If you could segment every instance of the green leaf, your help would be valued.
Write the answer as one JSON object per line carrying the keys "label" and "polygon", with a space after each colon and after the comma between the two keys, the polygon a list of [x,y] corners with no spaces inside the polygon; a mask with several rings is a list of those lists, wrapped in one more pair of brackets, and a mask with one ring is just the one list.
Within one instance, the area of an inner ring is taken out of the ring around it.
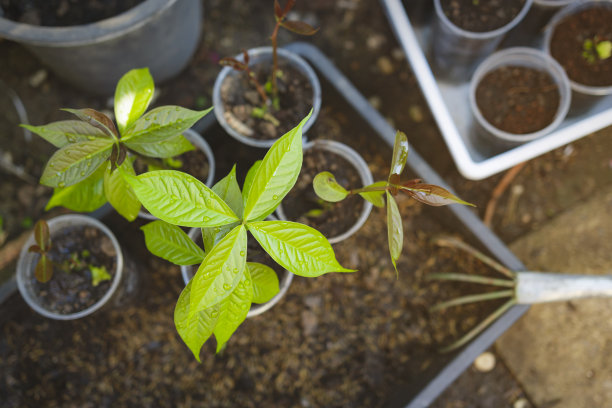
{"label": "green leaf", "polygon": [[121,134],[145,112],[150,102],[154,92],[154,84],[153,79],[150,74],[148,68],[132,69],[122,76],[118,82],[115,92],[114,101],[114,105],[115,117]]}
{"label": "green leaf", "polygon": [[391,182],[391,177],[394,175],[400,175],[404,169],[408,155],[409,147],[407,138],[405,134],[401,131],[397,131],[395,139],[391,164],[389,178],[389,182]]}
{"label": "green leaf", "polygon": [[104,114],[93,109],[88,108],[84,109],[72,109],[64,108],[62,110],[73,114],[83,121],[101,130],[113,138],[118,137],[118,133],[115,126],[113,122],[109,117]]}
{"label": "green leaf", "polygon": [[462,200],[440,186],[428,184],[423,184],[419,183],[414,187],[401,186],[400,189],[419,202],[433,206],[443,206],[456,203],[471,206],[475,206],[475,205]]}
{"label": "green leaf", "polygon": [[43,253],[49,250],[51,245],[50,235],[49,228],[47,222],[43,220],[36,221],[34,228],[34,239],[41,251]]}
{"label": "green leaf", "polygon": [[246,203],[248,197],[248,193],[251,187],[256,173],[262,162],[262,160],[256,160],[253,164],[248,171],[244,182],[242,191],[243,199],[243,208]]}
{"label": "green leaf", "polygon": [[216,183],[212,188],[212,189],[232,210],[239,218],[242,218],[243,208],[242,194],[236,178],[236,167],[235,164],[228,175]]}
{"label": "green leaf", "polygon": [[35,277],[39,282],[44,283],[48,282],[52,278],[53,274],[53,264],[46,254],[42,254],[40,259],[35,267]]}
{"label": "green leaf", "polygon": [[606,41],[602,41],[598,42],[596,46],[595,46],[597,54],[600,60],[605,60],[611,57],[612,55],[612,42],[607,40]]}
{"label": "green leaf", "polygon": [[238,225],[241,223],[235,222],[230,224],[229,224],[218,227],[208,227],[201,228],[203,243],[206,252],[208,252],[228,233]]}
{"label": "green leaf", "polygon": [[181,338],[190,349],[194,355],[198,362],[200,362],[200,351],[202,346],[208,339],[212,335],[219,318],[219,304],[199,312],[191,313],[190,307],[191,301],[191,291],[193,280],[186,285],[181,293],[176,305],[174,313],[174,320],[176,328]]}
{"label": "green leaf", "polygon": [[110,280],[112,277],[108,272],[105,266],[98,267],[90,265],[89,268],[90,271],[92,276],[92,284],[94,287],[99,285],[102,281]]}
{"label": "green leaf", "polygon": [[396,272],[397,274],[397,269],[396,262],[399,258],[403,247],[403,233],[402,220],[396,203],[392,195],[387,190],[386,194],[387,200],[387,218],[388,242],[391,259]]}
{"label": "green leaf", "polygon": [[83,121],[71,120],[60,121],[41,126],[33,126],[22,124],[20,126],[27,129],[43,138],[55,146],[59,148],[66,146],[67,144],[91,140],[95,138],[110,138],[107,134],[101,130]]}
{"label": "green leaf", "polygon": [[202,111],[195,111],[175,106],[161,106],[150,111],[133,123],[131,127],[127,129],[122,139],[128,146],[132,143],[154,143],[162,141],[182,133],[213,109],[212,108]]}
{"label": "green leaf", "polygon": [[261,221],[247,223],[247,227],[266,252],[280,265],[294,274],[306,277],[315,277],[330,272],[353,272],[354,270],[344,268],[339,264],[329,241],[318,231],[301,223],[282,221]]}
{"label": "green leaf", "polygon": [[203,250],[195,244],[183,230],[177,226],[169,224],[161,220],[157,220],[140,227],[144,233],[146,247],[153,254],[177,265],[193,265],[201,263],[205,259],[205,254]]}
{"label": "green leaf", "polygon": [[[121,172],[116,170],[111,172],[110,165],[104,173],[104,192],[106,197],[115,210],[121,215],[129,221],[133,221],[137,217],[141,207],[140,202],[131,186],[124,179]],[[135,172],[132,164],[134,159],[128,158],[119,166],[123,172],[135,176]]]}
{"label": "green leaf", "polygon": [[57,206],[62,206],[71,210],[79,212],[92,212],[99,208],[107,202],[103,188],[104,174],[108,165],[101,165],[95,172],[85,179],[73,185],[62,188],[55,188],[52,196],[45,208],[46,211]]}
{"label": "green leaf", "polygon": [[265,156],[254,177],[250,188],[247,194],[247,200],[245,205],[244,220],[254,220],[263,215],[268,214],[274,210],[294,185],[299,174],[302,162],[302,128],[311,115],[312,110],[300,124],[280,138],[273,144]]}
{"label": "green leaf", "polygon": [[219,302],[231,294],[243,277],[246,266],[247,236],[246,231],[243,225],[238,225],[207,253],[206,257],[192,280],[193,281],[191,296],[190,313],[194,313],[205,309]]}
{"label": "green leaf", "polygon": [[190,151],[195,150],[195,147],[183,135],[179,134],[159,142],[151,143],[136,143],[129,140],[124,142],[124,145],[138,153],[139,153],[145,156],[159,158],[170,158],[184,153]]}
{"label": "green leaf", "polygon": [[222,350],[225,344],[240,325],[246,319],[253,297],[253,285],[248,270],[245,270],[243,277],[231,294],[222,301],[219,306],[219,318],[216,326],[213,331],[217,341],[217,353]]}
{"label": "green leaf", "polygon": [[336,182],[335,176],[331,173],[326,171],[317,174],[313,180],[313,187],[316,194],[322,199],[329,202],[338,202],[343,200],[348,195],[348,191]]}
{"label": "green leaf", "polygon": [[75,184],[91,175],[110,155],[113,143],[113,139],[94,139],[96,140],[80,142],[64,146],[52,156],[44,170],[40,183],[52,187],[63,187]]}
{"label": "green leaf", "polygon": [[[381,208],[385,206],[385,202],[383,197],[385,190],[379,191],[371,191],[363,192],[359,193],[360,196],[371,203],[375,206]],[[374,187],[372,188],[385,187],[388,183],[384,181],[379,181],[365,187],[363,188],[367,188]]]}
{"label": "green leaf", "polygon": [[260,304],[265,303],[272,299],[275,295],[279,293],[279,280],[275,271],[270,267],[261,263],[247,262],[247,268],[251,276],[253,283],[253,303],[258,303]]}
{"label": "green leaf", "polygon": [[156,217],[172,224],[190,227],[215,227],[239,221],[238,217],[233,213],[229,206],[210,189],[194,177],[182,172],[171,170],[152,171],[135,177],[126,173],[119,169],[126,180],[132,187],[138,198],[148,211]]}

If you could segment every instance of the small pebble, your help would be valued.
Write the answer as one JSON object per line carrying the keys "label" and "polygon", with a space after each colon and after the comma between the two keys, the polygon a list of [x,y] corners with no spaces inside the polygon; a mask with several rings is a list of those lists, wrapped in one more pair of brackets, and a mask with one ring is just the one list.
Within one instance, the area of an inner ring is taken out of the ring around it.
{"label": "small pebble", "polygon": [[513,403],[513,408],[529,408],[530,405],[527,399],[523,397],[522,397],[518,399]]}
{"label": "small pebble", "polygon": [[368,101],[373,108],[377,110],[379,110],[381,106],[382,102],[381,98],[378,96],[373,96],[369,98]]}
{"label": "small pebble", "polygon": [[374,34],[367,39],[366,44],[369,49],[374,51],[375,50],[379,49],[386,41],[386,39],[384,35],[380,34]]}
{"label": "small pebble", "polygon": [[409,115],[412,120],[417,123],[421,123],[423,121],[424,117],[423,113],[419,105],[411,105],[409,108]]}
{"label": "small pebble", "polygon": [[496,359],[493,353],[489,352],[484,352],[476,358],[474,362],[474,366],[478,371],[483,372],[488,372],[494,369],[496,363]]}
{"label": "small pebble", "polygon": [[377,65],[379,69],[384,75],[388,75],[392,74],[394,70],[393,65],[391,61],[388,57],[384,56],[382,56],[377,60]]}
{"label": "small pebble", "polygon": [[391,51],[391,56],[396,60],[400,61],[406,58],[403,50],[401,48],[397,47]]}
{"label": "small pebble", "polygon": [[36,88],[40,86],[46,79],[48,75],[47,71],[45,69],[41,69],[37,71],[29,78],[29,84],[31,87]]}

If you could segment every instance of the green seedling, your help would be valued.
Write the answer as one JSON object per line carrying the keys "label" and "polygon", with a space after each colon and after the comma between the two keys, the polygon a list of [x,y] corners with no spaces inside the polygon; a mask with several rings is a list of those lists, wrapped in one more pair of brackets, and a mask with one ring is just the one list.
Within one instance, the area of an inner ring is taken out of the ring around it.
{"label": "green seedling", "polygon": [[77,269],[88,268],[92,276],[92,285],[96,286],[101,282],[112,278],[104,266],[98,267],[89,264],[86,260],[90,255],[89,250],[84,250],[79,253],[72,253],[69,258],[60,264],[56,264],[50,259],[49,254],[52,244],[48,225],[44,220],[40,220],[35,224],[34,231],[34,238],[36,243],[29,248],[28,251],[40,254],[40,258],[35,268],[35,277],[39,282],[44,283],[48,282],[53,276],[54,268],[66,273],[69,273]]}
{"label": "green seedling", "polygon": [[594,64],[598,61],[606,60],[612,56],[612,41],[606,40],[602,40],[596,36],[597,37],[592,38],[588,38],[584,40],[583,45],[583,58],[590,64]]}
{"label": "green seedling", "polygon": [[[235,165],[230,173],[210,189],[196,179],[182,172],[169,170],[155,171],[137,176],[121,172],[146,209],[159,219],[143,227],[147,247],[152,253],[178,265],[199,265],[197,272],[182,292],[176,305],[174,318],[177,331],[199,362],[201,346],[214,334],[218,353],[246,317],[252,302],[263,303],[271,299],[279,290],[277,277],[271,268],[263,264],[247,262],[247,232],[251,234],[276,263],[294,274],[306,277],[315,277],[330,272],[354,272],[339,265],[329,241],[318,231],[301,223],[282,221],[265,221],[266,217],[274,211],[296,182],[302,163],[302,128],[310,114],[301,123],[276,141],[262,160],[255,163],[248,172],[241,190],[236,178]],[[196,245],[178,226],[201,228],[204,250]]]}
{"label": "green seedling", "polygon": [[288,0],[284,7],[281,7],[278,0],[274,1],[274,14],[276,22],[274,29],[270,37],[273,53],[273,66],[268,80],[264,86],[260,84],[255,75],[249,68],[249,57],[247,51],[243,50],[243,62],[231,57],[222,58],[219,63],[224,66],[229,66],[236,70],[245,72],[251,82],[262,99],[263,106],[253,112],[253,116],[269,121],[278,127],[278,121],[269,111],[271,106],[277,112],[280,108],[280,103],[278,93],[278,78],[282,78],[283,74],[279,69],[278,64],[278,33],[281,27],[297,34],[309,36],[314,34],[319,30],[304,22],[298,21],[288,21],[286,17],[295,5],[295,0]]}
{"label": "green seedling", "polygon": [[396,134],[389,177],[386,181],[380,181],[358,189],[348,190],[337,183],[334,175],[329,172],[321,172],[312,180],[315,193],[324,200],[331,202],[341,201],[350,195],[358,194],[363,198],[378,207],[384,207],[386,196],[387,214],[388,244],[392,263],[397,273],[396,263],[401,253],[403,244],[403,234],[402,221],[397,204],[394,198],[398,193],[403,193],[422,203],[434,206],[442,206],[455,203],[473,206],[474,205],[460,199],[442,187],[431,184],[425,184],[417,179],[402,182],[400,178],[405,166],[408,155],[409,147],[406,135],[399,130]]}
{"label": "green seedling", "polygon": [[94,211],[108,201],[122,216],[131,221],[135,219],[140,209],[141,205],[131,188],[115,170],[120,167],[126,173],[135,174],[133,160],[138,158],[162,168],[167,167],[162,161],[194,149],[193,145],[181,134],[211,110],[194,111],[176,106],[162,106],[146,112],[154,92],[154,84],[148,68],[130,70],[120,79],[116,88],[114,102],[115,123],[106,115],[93,109],[63,109],[79,119],[55,122],[42,126],[21,125],[60,148],[49,160],[43,172],[40,183],[55,188],[46,210],[59,205],[75,211],[86,212]]}

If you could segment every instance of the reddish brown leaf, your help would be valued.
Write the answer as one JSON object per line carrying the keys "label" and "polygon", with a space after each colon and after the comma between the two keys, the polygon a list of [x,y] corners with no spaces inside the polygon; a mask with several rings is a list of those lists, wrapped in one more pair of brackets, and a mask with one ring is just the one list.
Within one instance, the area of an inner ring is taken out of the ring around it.
{"label": "reddish brown leaf", "polygon": [[279,3],[278,4],[278,0],[275,0],[274,3],[274,10],[275,16],[278,20],[279,19],[282,17],[282,10]]}
{"label": "reddish brown leaf", "polygon": [[117,166],[121,166],[121,165],[124,161],[126,158],[127,154],[127,150],[125,146],[123,145],[120,146],[118,157],[117,160]]}
{"label": "reddish brown leaf", "polygon": [[90,108],[84,109],[63,109],[71,113],[72,113],[80,119],[105,132],[110,136],[118,137],[118,132],[113,122],[109,117],[104,114],[100,112]]}
{"label": "reddish brown leaf", "polygon": [[53,266],[51,260],[47,256],[43,254],[40,259],[35,268],[35,277],[39,282],[44,283],[48,282],[51,278],[53,274]]}
{"label": "reddish brown leaf", "polygon": [[282,12],[282,18],[284,18],[294,6],[295,4],[295,0],[288,0]]}
{"label": "reddish brown leaf", "polygon": [[310,25],[306,23],[299,21],[283,21],[281,24],[283,27],[295,33],[302,35],[307,35],[307,36],[315,34],[319,30],[314,28]]}
{"label": "reddish brown leaf", "polygon": [[419,184],[414,188],[402,186],[400,189],[416,200],[425,204],[433,206],[442,206],[455,203],[472,206],[475,205],[462,200],[440,186],[428,184]]}
{"label": "reddish brown leaf", "polygon": [[42,254],[44,253],[40,247],[41,246],[36,245],[32,245],[28,250],[28,252],[30,252]]}
{"label": "reddish brown leaf", "polygon": [[34,237],[36,242],[42,251],[48,251],[51,245],[51,243],[48,224],[44,220],[40,220],[35,224],[34,231]]}

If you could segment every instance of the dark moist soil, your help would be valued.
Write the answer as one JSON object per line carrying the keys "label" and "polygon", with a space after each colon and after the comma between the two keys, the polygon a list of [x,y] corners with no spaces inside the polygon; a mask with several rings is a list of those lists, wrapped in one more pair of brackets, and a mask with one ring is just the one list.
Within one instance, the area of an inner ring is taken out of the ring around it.
{"label": "dark moist soil", "polygon": [[[242,72],[236,72],[232,75],[228,75],[221,86],[221,96],[224,106],[226,119],[229,125],[244,136],[262,140],[269,140],[278,138],[296,126],[308,113],[313,105],[313,89],[308,79],[302,73],[285,62],[279,57],[279,67],[283,75],[277,78],[277,82],[279,93],[280,110],[276,111],[271,107],[269,111],[280,123],[277,127],[270,121],[253,117],[252,112],[254,108],[259,108],[263,106],[263,101],[253,85],[249,82],[246,74]],[[261,85],[264,86],[270,75],[270,63],[261,63],[251,67]],[[244,131],[246,126],[251,131]]]}
{"label": "dark moist soil", "polygon": [[[108,292],[116,272],[116,252],[110,239],[99,229],[91,227],[75,227],[61,230],[52,235],[52,245],[49,256],[54,266],[54,273],[50,281],[46,283],[42,283],[31,277],[34,293],[39,298],[41,306],[50,311],[62,314],[72,314],[83,310],[93,305]],[[90,266],[105,267],[112,279],[100,282],[97,286],[93,286]],[[79,260],[85,263],[73,269],[69,269],[64,266],[70,261],[73,254],[77,254]],[[88,256],[82,256],[83,250],[90,251]]]}
{"label": "dark moist soil", "polygon": [[605,7],[594,7],[569,16],[558,24],[553,33],[550,45],[550,53],[564,68],[569,78],[578,83],[589,86],[612,86],[612,57],[604,60],[597,58],[593,62],[589,62],[583,55],[584,51],[583,47],[584,41],[588,39],[600,41],[612,41],[612,9]]}
{"label": "dark moist soil", "polygon": [[4,17],[17,22],[42,26],[71,26],[92,23],[118,15],[136,6],[145,0],[23,0],[0,0],[0,5],[5,13]]}
{"label": "dark moist soil", "polygon": [[[209,164],[207,156],[200,150],[196,146],[196,149],[182,154],[173,158],[175,160],[181,161],[182,163],[181,167],[176,168],[168,167],[169,170],[175,170],[187,173],[193,176],[205,184],[209,171]],[[134,163],[134,167],[137,174],[141,174],[147,171],[147,164],[142,158],[137,158]],[[154,160],[158,161],[161,159],[156,159]]]}
{"label": "dark moist soil", "polygon": [[[302,168],[296,184],[283,201],[283,209],[288,220],[300,222],[319,230],[323,235],[329,238],[338,236],[350,229],[358,219],[363,208],[364,203],[361,197],[353,195],[338,203],[326,203],[315,194],[312,184],[314,177],[322,171],[328,171],[334,174],[338,183],[347,189],[354,189],[362,187],[359,175],[351,163],[336,154],[320,149],[313,148],[304,152]],[[323,210],[322,214],[314,215],[307,214],[312,210]]]}
{"label": "dark moist soil", "polygon": [[552,122],[559,106],[560,95],[557,85],[549,74],[544,71],[520,66],[505,66],[492,71],[483,77],[476,89],[476,102],[480,110],[487,121],[498,129],[514,134],[526,134],[535,132],[544,128]]}
{"label": "dark moist soil", "polygon": [[518,15],[525,3],[525,0],[441,0],[442,9],[447,18],[457,26],[467,31],[478,32],[485,32],[494,30],[502,27],[507,24]]}

